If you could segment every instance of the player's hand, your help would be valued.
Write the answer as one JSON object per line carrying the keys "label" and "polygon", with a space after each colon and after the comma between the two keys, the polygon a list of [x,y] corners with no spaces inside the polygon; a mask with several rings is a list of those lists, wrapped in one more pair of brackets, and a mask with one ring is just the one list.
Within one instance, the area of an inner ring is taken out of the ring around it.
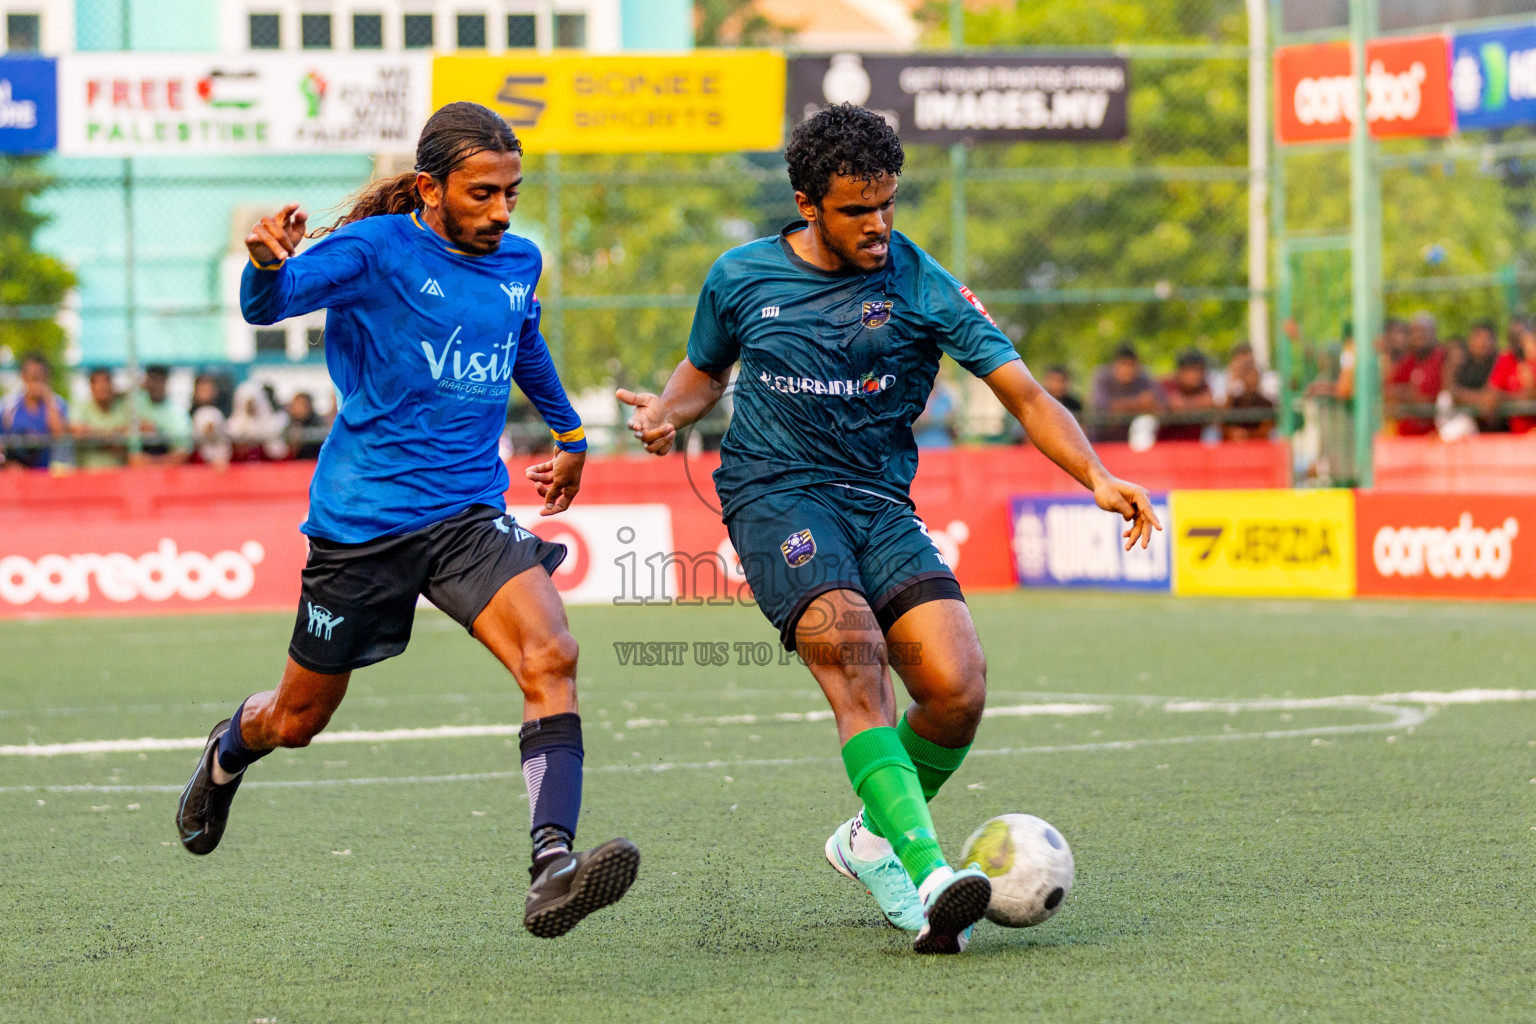
{"label": "player's hand", "polygon": [[259,264],[266,265],[275,262],[281,263],[296,253],[299,244],[305,236],[307,216],[298,203],[289,203],[277,213],[263,218],[254,227],[245,240],[250,256]]}
{"label": "player's hand", "polygon": [[665,455],[669,452],[676,438],[676,428],[670,421],[668,410],[658,395],[647,393],[636,393],[623,388],[615,393],[619,401],[634,407],[635,412],[625,424],[643,444],[648,452],[658,455]]}
{"label": "player's hand", "polygon": [[529,467],[525,470],[525,476],[534,483],[539,496],[546,502],[539,514],[543,516],[555,515],[568,509],[579,491],[585,456],[585,452],[557,451],[553,458],[545,462]]}
{"label": "player's hand", "polygon": [[1155,513],[1148,492],[1140,486],[1114,477],[1107,477],[1094,488],[1094,500],[1103,509],[1121,514],[1132,525],[1124,532],[1125,550],[1129,551],[1139,542],[1144,549],[1148,546],[1154,529],[1161,531],[1162,526]]}

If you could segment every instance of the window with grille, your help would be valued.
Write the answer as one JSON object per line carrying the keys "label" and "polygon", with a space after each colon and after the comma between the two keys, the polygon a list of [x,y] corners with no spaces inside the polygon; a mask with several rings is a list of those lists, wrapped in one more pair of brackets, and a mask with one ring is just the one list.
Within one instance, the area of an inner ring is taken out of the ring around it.
{"label": "window with grille", "polygon": [[255,350],[257,354],[286,354],[287,334],[286,329],[276,328],[266,328],[254,330]]}
{"label": "window with grille", "polygon": [[537,44],[536,16],[532,14],[509,14],[507,18],[507,48],[535,48]]}
{"label": "window with grille", "polygon": [[486,19],[484,14],[459,14],[456,18],[456,44],[459,49],[486,49]]}
{"label": "window with grille", "polygon": [[279,14],[249,14],[249,49],[279,49],[281,45],[280,18]]}
{"label": "window with grille", "polygon": [[330,14],[314,14],[306,13],[301,16],[301,46],[306,49],[330,49],[332,45],[332,18]]}
{"label": "window with grille", "polygon": [[40,14],[15,13],[6,15],[6,48],[15,52],[36,52],[40,50]]}
{"label": "window with grille", "polygon": [[434,45],[433,34],[433,16],[429,14],[406,14],[403,19],[405,48],[430,48]]}
{"label": "window with grille", "polygon": [[584,48],[586,44],[586,14],[557,14],[554,19],[555,45],[562,48]]}
{"label": "window with grille", "polygon": [[383,49],[383,18],[381,14],[373,14],[353,14],[352,20],[353,49]]}

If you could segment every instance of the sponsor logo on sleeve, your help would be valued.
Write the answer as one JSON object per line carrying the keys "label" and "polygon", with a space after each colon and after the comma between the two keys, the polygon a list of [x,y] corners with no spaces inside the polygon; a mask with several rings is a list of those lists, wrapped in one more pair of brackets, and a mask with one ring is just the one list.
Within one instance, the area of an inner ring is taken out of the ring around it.
{"label": "sponsor logo on sleeve", "polygon": [[994,326],[997,326],[995,321],[988,312],[977,296],[966,286],[962,284],[959,289],[963,297],[984,317]]}

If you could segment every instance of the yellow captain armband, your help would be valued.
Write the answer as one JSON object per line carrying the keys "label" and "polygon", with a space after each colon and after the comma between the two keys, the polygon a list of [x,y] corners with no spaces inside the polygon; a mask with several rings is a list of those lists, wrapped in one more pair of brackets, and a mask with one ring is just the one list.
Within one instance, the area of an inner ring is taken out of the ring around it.
{"label": "yellow captain armband", "polygon": [[[563,432],[558,432],[551,429],[551,433],[558,446],[563,450],[574,451],[585,451],[586,443],[584,428],[579,426],[571,430]],[[567,449],[566,445],[573,446]]]}
{"label": "yellow captain armband", "polygon": [[280,259],[269,264],[263,264],[257,261],[254,256],[247,254],[250,261],[258,270],[269,271],[275,270],[280,268],[284,261]]}

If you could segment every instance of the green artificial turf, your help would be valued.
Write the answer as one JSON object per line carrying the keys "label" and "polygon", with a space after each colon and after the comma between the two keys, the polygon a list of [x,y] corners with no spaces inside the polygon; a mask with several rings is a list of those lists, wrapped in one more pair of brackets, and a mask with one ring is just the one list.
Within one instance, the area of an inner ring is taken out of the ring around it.
{"label": "green artificial turf", "polygon": [[[1211,601],[1072,593],[980,595],[971,601],[990,660],[990,704],[1108,704],[1108,712],[987,718],[971,758],[933,805],[949,853],[984,819],[1028,810],[1057,824],[1076,852],[1077,885],[1057,917],[1029,931],[983,925],[963,957],[917,958],[861,890],[824,864],[823,839],[854,808],[830,721],[801,717],[825,706],[806,671],[788,666],[696,666],[622,666],[612,644],[630,641],[773,642],[773,631],[752,608],[574,608],[589,765],[581,840],[629,835],[644,852],[640,877],[627,899],[553,942],[522,931],[528,812],[514,739],[502,736],[322,745],[274,754],[252,770],[220,850],[200,860],[179,849],[171,815],[195,754],[185,751],[0,757],[0,1021],[757,1021],[761,1020],[1496,1021],[1536,1019],[1536,702],[1168,711],[1168,701],[1287,698],[1532,686],[1533,612],[1525,606]],[[281,670],[291,615],[0,623],[0,745],[199,735]],[[516,723],[521,705],[508,676],[452,622],[428,611],[406,656],[358,673],[332,730]]]}

